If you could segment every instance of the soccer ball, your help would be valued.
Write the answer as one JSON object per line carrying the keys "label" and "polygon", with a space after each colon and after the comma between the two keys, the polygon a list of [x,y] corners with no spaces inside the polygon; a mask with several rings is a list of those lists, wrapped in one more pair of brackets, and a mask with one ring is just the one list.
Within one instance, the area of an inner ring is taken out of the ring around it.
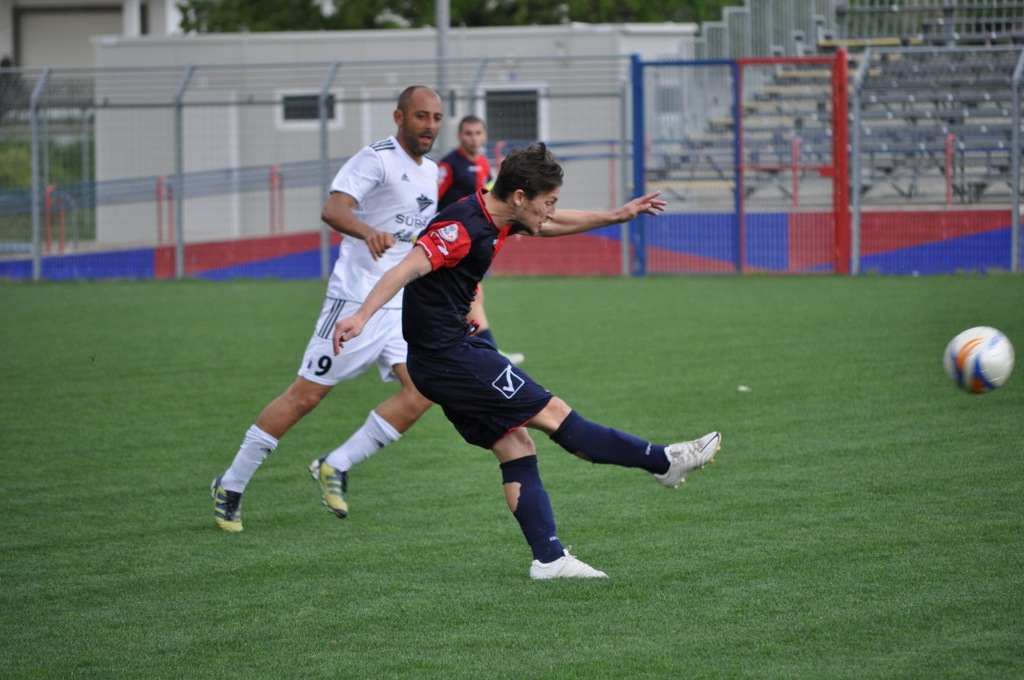
{"label": "soccer ball", "polygon": [[1014,361],[1014,350],[1008,338],[997,329],[985,326],[979,326],[964,331],[952,339],[947,346],[943,359],[945,371],[949,376],[962,390],[974,394],[988,392],[1002,385],[1012,372]]}

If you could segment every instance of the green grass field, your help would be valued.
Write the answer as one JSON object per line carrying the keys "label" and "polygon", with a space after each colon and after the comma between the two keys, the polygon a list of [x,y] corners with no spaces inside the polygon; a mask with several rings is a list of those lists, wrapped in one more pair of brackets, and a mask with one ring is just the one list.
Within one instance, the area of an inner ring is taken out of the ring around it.
{"label": "green grass field", "polygon": [[491,279],[487,287],[489,315],[501,345],[526,354],[525,370],[588,417],[664,443],[721,429],[724,446],[715,463],[672,492],[637,470],[588,465],[536,435],[541,467],[563,539],[581,559],[610,574],[606,581],[529,581],[530,552],[506,506],[494,456],[464,443],[436,408],[399,442],[355,469],[350,478],[350,518],[341,522],[325,509],[305,466],[346,438],[393,389],[371,374],[342,386],[285,437],[245,491],[243,534],[223,534],[214,524],[207,486],[228,464],[258,411],[290,383],[324,295],[321,281],[0,283],[0,677],[7,678],[942,678],[1024,678],[1024,366],[1002,389],[980,397],[960,393],[942,372],[941,353],[956,332],[978,324],[998,326],[1024,351],[1024,278],[1013,276],[923,278],[745,277],[614,279]]}

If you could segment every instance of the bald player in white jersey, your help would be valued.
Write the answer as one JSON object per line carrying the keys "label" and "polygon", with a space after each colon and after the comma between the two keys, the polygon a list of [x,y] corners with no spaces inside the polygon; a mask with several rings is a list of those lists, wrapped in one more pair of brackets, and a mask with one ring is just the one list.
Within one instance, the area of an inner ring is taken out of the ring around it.
{"label": "bald player in white jersey", "polygon": [[336,450],[314,461],[309,470],[323,488],[324,502],[337,517],[345,518],[349,511],[344,498],[349,468],[397,439],[433,405],[416,390],[406,368],[407,346],[401,332],[402,292],[389,301],[356,343],[347,344],[345,356],[334,356],[332,338],[335,321],[357,310],[380,277],[408,254],[417,235],[437,211],[438,167],[428,156],[443,116],[441,100],[432,89],[414,85],[401,93],[394,116],[398,129],[396,135],[363,148],[343,165],[332,182],[331,193],[323,209],[322,220],[345,236],[329,281],[326,298],[313,335],[308,344],[296,378],[288,389],[266,406],[247,433],[230,467],[211,483],[216,525],[226,531],[243,531],[240,512],[241,494],[263,460],[276,448],[281,437],[327,395],[341,381],[357,377],[375,364],[383,380],[401,382],[399,391],[372,410],[361,428]]}

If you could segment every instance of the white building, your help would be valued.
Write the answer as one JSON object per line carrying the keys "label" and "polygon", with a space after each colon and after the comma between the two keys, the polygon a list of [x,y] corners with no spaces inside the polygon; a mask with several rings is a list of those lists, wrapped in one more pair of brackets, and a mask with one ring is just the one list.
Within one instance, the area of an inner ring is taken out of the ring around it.
{"label": "white building", "polygon": [[[648,58],[691,58],[696,24],[569,25],[449,29],[445,59],[437,60],[438,34],[434,28],[354,31],[93,37],[94,63],[104,74],[96,86],[96,180],[155,177],[173,184],[175,171],[175,125],[171,102],[181,102],[181,146],[186,180],[185,230],[190,239],[214,240],[267,234],[268,206],[273,200],[278,231],[305,231],[318,228],[321,193],[328,180],[294,164],[315,163],[321,157],[322,139],[317,116],[317,94],[329,81],[330,111],[326,140],[332,167],[364,145],[395,132],[392,114],[398,93],[411,83],[437,87],[448,100],[445,125],[434,151],[439,159],[455,142],[455,124],[464,114],[475,113],[487,120],[491,141],[537,139],[561,146],[555,152],[567,159],[566,205],[608,208],[625,198],[630,54]],[[105,241],[134,241],[146,231],[136,207],[102,208],[98,239]],[[282,168],[287,195],[275,199],[261,183],[269,168]],[[154,221],[149,210],[141,213],[147,223]],[[148,108],[142,97],[160,105]]]}
{"label": "white building", "polygon": [[90,38],[100,35],[139,36],[164,36],[179,32],[180,16],[172,0],[0,0],[0,58],[8,58],[12,65],[27,68],[54,67],[79,67],[92,65],[93,53]]}

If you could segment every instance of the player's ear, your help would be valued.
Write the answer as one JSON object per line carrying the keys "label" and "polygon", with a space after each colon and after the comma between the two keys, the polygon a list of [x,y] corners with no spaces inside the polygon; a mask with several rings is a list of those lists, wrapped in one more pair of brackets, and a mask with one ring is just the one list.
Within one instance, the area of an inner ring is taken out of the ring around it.
{"label": "player's ear", "polygon": [[525,199],[525,191],[521,189],[516,189],[512,196],[513,200],[513,204],[518,207],[522,205]]}
{"label": "player's ear", "polygon": [[401,126],[404,118],[403,113],[401,109],[396,109],[393,114],[393,118],[396,125]]}

